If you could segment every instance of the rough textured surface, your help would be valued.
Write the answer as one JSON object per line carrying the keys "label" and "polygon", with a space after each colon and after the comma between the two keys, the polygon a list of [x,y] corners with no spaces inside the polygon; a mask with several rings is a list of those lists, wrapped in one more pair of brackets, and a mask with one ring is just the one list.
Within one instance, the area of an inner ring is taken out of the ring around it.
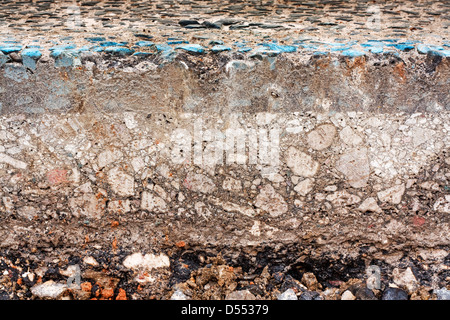
{"label": "rough textured surface", "polygon": [[[27,11],[16,15],[23,2],[5,1],[1,8],[0,57],[0,299],[307,299],[443,299],[448,297],[450,227],[450,115],[448,37],[448,2],[375,3],[370,11],[368,3],[325,1],[220,2],[212,12],[204,2],[76,2],[78,6],[68,7],[57,1],[33,2]],[[365,285],[367,266],[376,265],[381,269],[381,287],[373,290]],[[382,13],[383,29],[366,23],[374,11]],[[67,280],[81,278],[79,286],[69,287]]]}

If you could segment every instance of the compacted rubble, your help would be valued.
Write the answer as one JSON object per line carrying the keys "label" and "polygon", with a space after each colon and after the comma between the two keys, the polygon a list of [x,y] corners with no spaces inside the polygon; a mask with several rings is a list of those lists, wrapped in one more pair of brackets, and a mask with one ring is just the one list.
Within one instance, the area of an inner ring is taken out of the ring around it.
{"label": "compacted rubble", "polygon": [[[31,4],[27,11],[17,11],[24,3],[6,0],[0,11],[5,17],[0,32],[0,299],[217,300],[450,300],[450,153],[450,70],[447,3],[438,1],[364,5],[359,2],[319,1],[249,2],[246,6],[221,2],[213,13],[200,1],[173,3],[158,0],[146,11],[146,2],[77,2],[69,7],[58,1]],[[374,25],[381,18],[382,28]]]}

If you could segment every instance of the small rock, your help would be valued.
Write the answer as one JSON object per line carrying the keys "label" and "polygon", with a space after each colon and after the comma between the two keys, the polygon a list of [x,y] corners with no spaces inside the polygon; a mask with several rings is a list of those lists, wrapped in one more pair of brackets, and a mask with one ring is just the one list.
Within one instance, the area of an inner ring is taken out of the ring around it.
{"label": "small rock", "polygon": [[305,291],[300,295],[299,300],[322,300],[319,293],[314,291]]}
{"label": "small rock", "polygon": [[171,263],[167,255],[161,254],[157,255],[151,254],[146,254],[145,256],[138,252],[128,256],[124,260],[123,264],[126,268],[133,269],[138,269],[151,270],[155,268],[169,267]]}
{"label": "small rock", "polygon": [[324,124],[319,126],[314,130],[308,133],[307,138],[308,143],[310,147],[316,150],[322,150],[328,148],[332,143],[336,134],[336,129],[334,125],[330,124]]}
{"label": "small rock", "polygon": [[348,183],[354,188],[361,188],[366,186],[369,178],[370,172],[369,162],[366,148],[362,148],[360,149],[355,149],[351,150],[347,153],[343,154],[336,163],[336,169],[343,173],[346,177]]}
{"label": "small rock", "polygon": [[321,286],[318,282],[314,274],[310,272],[308,272],[303,274],[301,281],[309,290],[314,291],[315,291],[321,287]]}
{"label": "small rock", "polygon": [[388,202],[392,204],[399,204],[401,201],[406,188],[404,184],[400,184],[402,185],[397,185],[382,191],[378,192],[377,195],[380,201],[384,202]]}
{"label": "small rock", "polygon": [[302,196],[305,196],[313,189],[314,185],[314,179],[310,178],[306,178],[306,179],[298,183],[294,188],[294,190]]}
{"label": "small rock", "polygon": [[99,264],[92,256],[87,256],[85,257],[84,257],[83,261],[84,263],[95,267],[100,265]]}
{"label": "small rock", "polygon": [[343,292],[341,296],[341,300],[356,300],[356,297],[348,290],[347,290]]}
{"label": "small rock", "polygon": [[36,285],[31,288],[31,290],[32,294],[40,298],[43,298],[56,299],[62,295],[67,289],[67,285],[65,284],[57,283],[52,280],[50,280],[40,284]]}
{"label": "small rock", "polygon": [[286,159],[286,163],[288,167],[292,170],[293,174],[296,175],[306,177],[311,177],[315,175],[318,171],[320,166],[318,162],[314,160],[311,156],[299,150],[294,147],[290,147],[287,151],[286,156],[285,154]]}
{"label": "small rock", "polygon": [[450,290],[449,290],[445,288],[441,288],[441,289],[434,290],[433,293],[435,293],[437,296],[438,300],[450,300]]}
{"label": "small rock", "polygon": [[275,191],[275,189],[270,185],[266,185],[260,190],[260,194],[256,198],[255,206],[269,213],[272,217],[276,217],[282,215],[288,211],[288,206],[283,197]]}
{"label": "small rock", "polygon": [[176,290],[172,295],[170,299],[171,300],[189,300],[189,298],[180,290]]}
{"label": "small rock", "polygon": [[411,269],[411,268],[408,267],[405,271],[401,272],[397,267],[393,271],[393,280],[395,284],[401,287],[405,287],[408,291],[410,293],[411,293],[417,289],[418,282]]}
{"label": "small rock", "polygon": [[130,196],[134,195],[134,178],[131,176],[125,173],[119,168],[112,168],[108,173],[108,182],[110,185],[112,190],[116,193],[121,196]]}
{"label": "small rock", "polygon": [[255,300],[256,298],[250,291],[246,290],[241,290],[237,291],[234,291],[226,295],[225,300]]}
{"label": "small rock", "polygon": [[279,300],[298,300],[297,296],[293,289],[289,289],[284,292],[278,295],[277,298]]}
{"label": "small rock", "polygon": [[381,213],[383,212],[381,208],[378,205],[376,199],[372,198],[374,197],[370,197],[366,199],[365,199],[358,208],[359,211],[364,212],[368,212]]}
{"label": "small rock", "polygon": [[372,290],[366,287],[361,287],[356,290],[355,295],[356,299],[361,300],[378,300]]}
{"label": "small rock", "polygon": [[347,126],[343,128],[339,134],[341,140],[346,144],[351,146],[355,146],[360,144],[364,141],[363,140],[360,135],[357,134],[351,127]]}
{"label": "small rock", "polygon": [[397,288],[387,288],[384,292],[382,298],[382,300],[408,300],[408,295],[404,290]]}

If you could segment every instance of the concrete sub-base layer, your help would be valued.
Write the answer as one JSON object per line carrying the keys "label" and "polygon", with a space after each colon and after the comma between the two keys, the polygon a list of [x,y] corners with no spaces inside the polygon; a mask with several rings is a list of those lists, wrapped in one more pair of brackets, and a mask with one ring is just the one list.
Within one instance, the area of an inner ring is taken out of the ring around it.
{"label": "concrete sub-base layer", "polygon": [[0,272],[0,299],[8,299],[374,299],[449,299],[450,128],[449,67],[448,50],[439,49],[426,51],[415,43],[410,50],[383,51],[335,50],[299,52],[283,45],[247,53],[230,50],[203,53],[196,49],[160,50],[152,44],[153,51],[145,55],[88,49],[77,52],[72,48],[42,49],[35,56],[23,48],[4,50],[0,58]]}

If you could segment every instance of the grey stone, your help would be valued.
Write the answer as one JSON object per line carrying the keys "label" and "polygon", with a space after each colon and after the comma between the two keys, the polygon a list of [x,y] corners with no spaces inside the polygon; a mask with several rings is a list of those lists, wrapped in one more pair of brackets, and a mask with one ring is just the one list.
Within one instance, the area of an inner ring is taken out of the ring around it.
{"label": "grey stone", "polygon": [[408,295],[404,290],[397,288],[387,288],[384,292],[382,298],[382,300],[408,300]]}
{"label": "grey stone", "polygon": [[449,290],[445,288],[441,288],[433,291],[437,296],[438,300],[450,300],[450,290]]}

